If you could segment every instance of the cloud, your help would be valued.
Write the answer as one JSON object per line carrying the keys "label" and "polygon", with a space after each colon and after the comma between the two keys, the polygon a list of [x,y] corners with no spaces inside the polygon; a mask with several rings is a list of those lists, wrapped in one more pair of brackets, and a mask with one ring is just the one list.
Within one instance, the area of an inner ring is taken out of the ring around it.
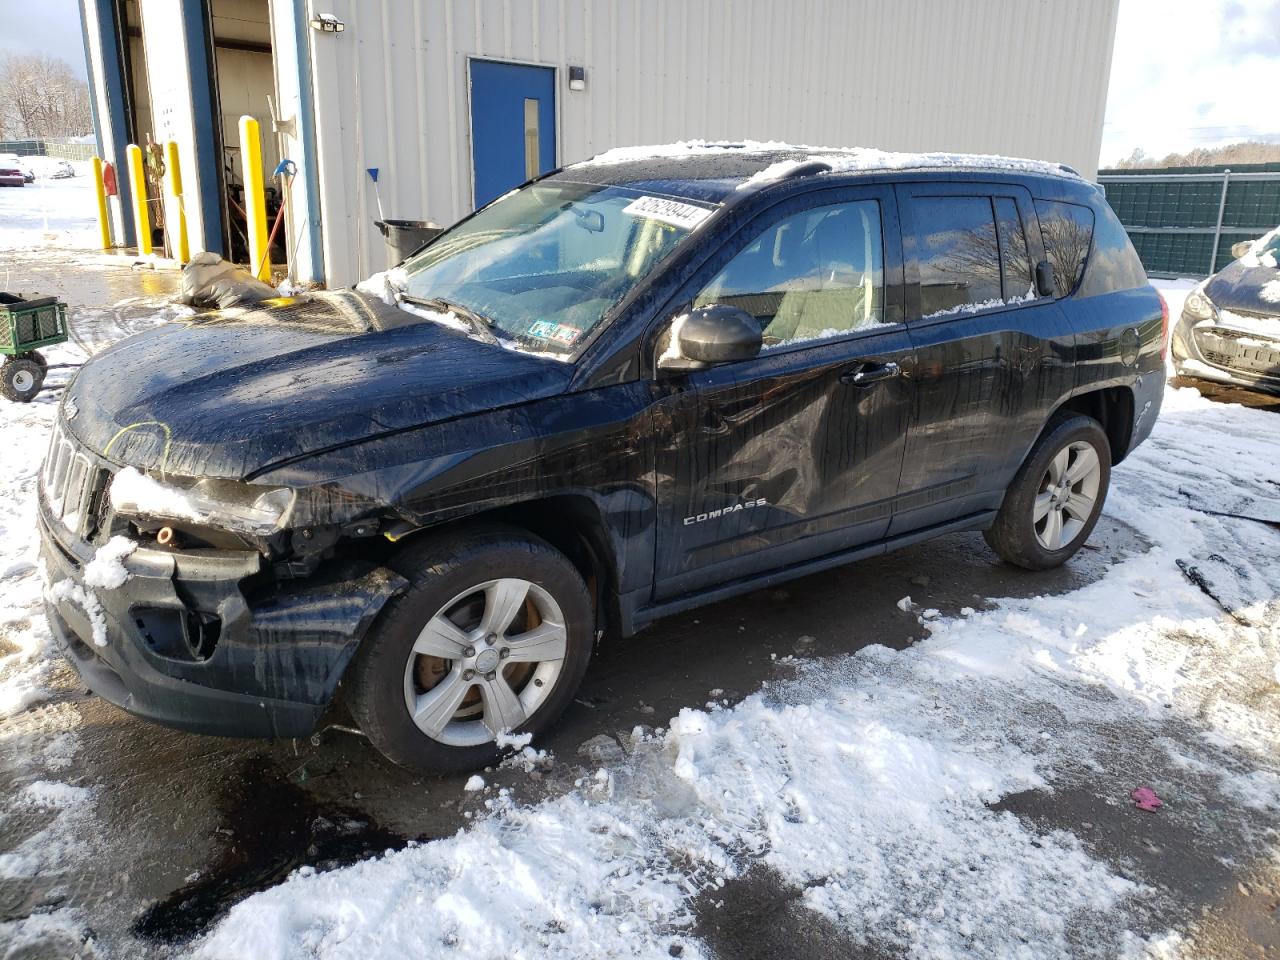
{"label": "cloud", "polygon": [[1154,156],[1244,139],[1280,140],[1280,97],[1275,96],[1276,77],[1280,75],[1280,0],[1121,0],[1101,158],[1104,165],[1125,157],[1137,146]]}

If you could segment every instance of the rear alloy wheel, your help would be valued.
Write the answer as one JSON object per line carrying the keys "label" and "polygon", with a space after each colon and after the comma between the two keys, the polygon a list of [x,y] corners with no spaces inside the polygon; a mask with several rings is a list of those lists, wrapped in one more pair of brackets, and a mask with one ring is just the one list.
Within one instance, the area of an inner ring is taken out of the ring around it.
{"label": "rear alloy wheel", "polygon": [[1049,425],[1012,481],[992,527],[984,535],[989,545],[1006,561],[1028,569],[1041,570],[1061,565],[1083,545],[1100,516],[1109,483],[1111,461],[1109,440],[1098,421],[1083,415],[1063,416]]}
{"label": "rear alloy wheel", "polygon": [[1033,510],[1033,523],[1039,543],[1048,551],[1058,551],[1075,540],[1094,514],[1102,470],[1099,457],[1090,443],[1078,440],[1063,448],[1050,461],[1041,479]]}
{"label": "rear alloy wheel", "polygon": [[484,766],[500,756],[499,735],[542,732],[560,716],[579,686],[590,656],[595,618],[584,581],[566,557],[544,542],[522,532],[494,527],[427,540],[404,551],[391,565],[411,582],[408,592],[392,600],[364,641],[344,683],[350,712],[374,745],[393,761],[419,771],[461,770]]}
{"label": "rear alloy wheel", "polygon": [[45,379],[45,368],[26,356],[9,358],[0,367],[0,391],[6,399],[16,402],[30,402],[39,392]]}

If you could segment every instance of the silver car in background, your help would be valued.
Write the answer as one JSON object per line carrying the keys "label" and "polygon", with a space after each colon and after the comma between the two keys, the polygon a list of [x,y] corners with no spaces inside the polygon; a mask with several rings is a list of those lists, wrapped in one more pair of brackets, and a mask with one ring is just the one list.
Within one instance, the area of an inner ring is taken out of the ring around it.
{"label": "silver car in background", "polygon": [[1196,287],[1185,299],[1182,314],[1172,333],[1171,351],[1178,375],[1235,384],[1280,394],[1280,226],[1255,241],[1244,241],[1231,249],[1237,260]]}

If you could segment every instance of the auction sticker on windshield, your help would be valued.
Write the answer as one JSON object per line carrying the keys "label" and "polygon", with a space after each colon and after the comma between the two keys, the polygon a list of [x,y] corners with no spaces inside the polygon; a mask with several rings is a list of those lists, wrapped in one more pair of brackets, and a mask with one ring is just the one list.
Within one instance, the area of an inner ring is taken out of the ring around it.
{"label": "auction sticker on windshield", "polygon": [[679,227],[691,230],[708,217],[712,211],[697,206],[659,197],[645,195],[633,201],[623,209],[623,213],[636,217],[655,220]]}

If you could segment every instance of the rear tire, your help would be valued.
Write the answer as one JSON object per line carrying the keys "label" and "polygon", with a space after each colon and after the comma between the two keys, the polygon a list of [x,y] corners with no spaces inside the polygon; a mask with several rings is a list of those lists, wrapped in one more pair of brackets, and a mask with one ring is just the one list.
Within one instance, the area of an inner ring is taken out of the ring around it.
{"label": "rear tire", "polygon": [[1005,561],[1030,570],[1044,570],[1062,565],[1081,548],[1097,523],[1109,486],[1111,460],[1109,440],[1098,421],[1083,415],[1068,415],[1053,421],[1038,440],[1011,483],[992,527],[983,533],[988,544]]}
{"label": "rear tire", "polygon": [[30,402],[39,392],[44,382],[46,370],[42,365],[25,357],[10,357],[0,367],[0,393],[7,399],[14,402]]}
{"label": "rear tire", "polygon": [[474,769],[492,763],[502,752],[495,741],[499,732],[541,734],[560,717],[580,685],[590,659],[594,620],[591,600],[580,574],[568,559],[545,542],[521,531],[498,526],[449,533],[408,547],[389,565],[411,582],[408,591],[390,601],[361,646],[344,682],[344,696],[355,720],[374,746],[395,763],[422,773]]}

